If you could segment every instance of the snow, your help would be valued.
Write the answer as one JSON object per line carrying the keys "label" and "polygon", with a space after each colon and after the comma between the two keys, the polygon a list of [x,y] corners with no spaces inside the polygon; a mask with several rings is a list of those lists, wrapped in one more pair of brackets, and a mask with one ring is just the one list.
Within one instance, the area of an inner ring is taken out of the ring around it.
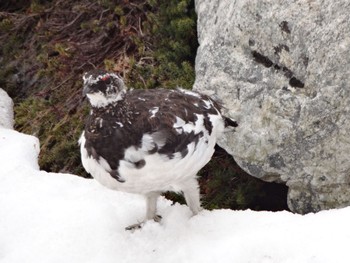
{"label": "snow", "polygon": [[142,219],[145,211],[145,200],[140,196],[109,190],[94,181],[68,174],[47,173],[39,170],[37,162],[39,143],[37,138],[8,129],[0,128],[0,263],[63,262],[105,263],[112,262],[182,262],[250,262],[254,263],[309,262],[350,262],[349,248],[350,240],[350,207],[320,212],[303,216],[285,212],[264,212],[224,210],[204,211],[193,218],[187,206],[172,203],[164,198],[158,202],[159,213],[163,216],[162,223],[148,222],[143,228],[132,233],[124,230],[125,227]]}

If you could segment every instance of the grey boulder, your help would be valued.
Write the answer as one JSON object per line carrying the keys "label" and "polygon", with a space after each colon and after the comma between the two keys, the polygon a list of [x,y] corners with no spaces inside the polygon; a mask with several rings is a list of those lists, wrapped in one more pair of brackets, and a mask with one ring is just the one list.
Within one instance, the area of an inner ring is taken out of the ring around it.
{"label": "grey boulder", "polygon": [[239,165],[251,175],[266,181],[284,183],[289,187],[288,204],[291,210],[298,213],[316,212],[325,209],[342,207],[350,205],[350,38],[349,1],[293,0],[278,1],[244,0],[196,0],[196,7],[198,18],[199,47],[196,60],[196,80],[193,89],[220,98],[227,108],[227,114],[236,119],[239,123],[236,133],[230,133],[221,141],[221,145],[233,156]]}
{"label": "grey boulder", "polygon": [[0,88],[0,128],[2,128],[13,129],[14,121],[13,105],[13,101],[12,100],[4,90]]}

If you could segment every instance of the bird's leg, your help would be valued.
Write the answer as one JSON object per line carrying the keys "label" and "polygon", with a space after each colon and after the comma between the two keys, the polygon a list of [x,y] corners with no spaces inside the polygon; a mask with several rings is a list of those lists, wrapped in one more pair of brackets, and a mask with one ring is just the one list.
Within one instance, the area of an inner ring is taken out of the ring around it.
{"label": "bird's leg", "polygon": [[156,215],[157,201],[158,197],[160,196],[160,192],[152,192],[146,196],[147,207],[146,216],[146,220],[150,220],[152,219],[157,222],[160,222],[161,218],[159,215]]}
{"label": "bird's leg", "polygon": [[146,195],[146,215],[145,220],[140,223],[134,224],[125,228],[126,230],[130,230],[134,231],[134,230],[142,228],[142,227],[148,220],[152,220],[152,219],[156,222],[160,222],[161,220],[161,216],[157,215],[156,212],[157,204],[157,200],[161,193],[159,192],[153,192]]}
{"label": "bird's leg", "polygon": [[200,203],[200,194],[198,182],[195,178],[192,179],[187,181],[182,190],[185,198],[186,202],[193,214],[193,215],[197,215],[202,209]]}

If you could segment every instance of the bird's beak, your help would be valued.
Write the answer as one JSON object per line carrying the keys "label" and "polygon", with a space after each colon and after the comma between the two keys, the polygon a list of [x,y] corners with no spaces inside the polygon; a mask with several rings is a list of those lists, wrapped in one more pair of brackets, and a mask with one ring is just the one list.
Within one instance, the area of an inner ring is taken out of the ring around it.
{"label": "bird's beak", "polygon": [[89,86],[84,86],[82,94],[84,98],[85,97],[86,97],[87,94],[91,92],[91,90]]}
{"label": "bird's beak", "polygon": [[82,103],[86,100],[87,96],[86,97],[87,93],[87,90],[85,86],[83,87],[82,96],[80,100],[80,103]]}

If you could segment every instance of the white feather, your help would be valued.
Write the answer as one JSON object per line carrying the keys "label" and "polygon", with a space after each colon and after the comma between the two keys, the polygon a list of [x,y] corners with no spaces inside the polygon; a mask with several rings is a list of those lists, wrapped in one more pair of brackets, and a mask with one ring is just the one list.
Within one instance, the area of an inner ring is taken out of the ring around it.
{"label": "white feather", "polygon": [[112,103],[114,103],[122,99],[123,97],[124,92],[120,92],[116,94],[112,94],[107,97],[100,91],[98,93],[88,94],[87,95],[91,105],[99,108],[104,107]]}
{"label": "white feather", "polygon": [[150,118],[151,118],[155,117],[157,112],[159,111],[159,107],[153,107],[153,108],[149,110],[150,115],[151,114]]}
{"label": "white feather", "polygon": [[[176,153],[173,159],[169,159],[166,155],[154,154],[149,154],[148,151],[151,147],[154,140],[151,134],[144,135],[142,141],[142,148],[129,147],[125,153],[125,159],[132,161],[145,160],[145,166],[139,169],[136,168],[127,161],[120,161],[118,172],[125,182],[121,183],[114,179],[108,172],[108,168],[103,161],[97,161],[88,155],[84,146],[85,142],[84,133],[82,135],[80,140],[82,161],[84,168],[97,180],[102,184],[112,189],[134,193],[145,194],[156,191],[180,191],[188,187],[188,182],[196,178],[197,172],[211,159],[217,139],[224,130],[224,124],[221,115],[210,115],[210,120],[214,126],[211,135],[209,135],[203,124],[203,118],[199,117],[195,124],[192,124],[195,131],[203,132],[204,136],[200,138],[196,146],[194,141],[187,146],[188,153],[183,159],[180,153]],[[173,127],[184,128],[179,125],[186,125],[182,119],[177,118],[177,122]]]}

